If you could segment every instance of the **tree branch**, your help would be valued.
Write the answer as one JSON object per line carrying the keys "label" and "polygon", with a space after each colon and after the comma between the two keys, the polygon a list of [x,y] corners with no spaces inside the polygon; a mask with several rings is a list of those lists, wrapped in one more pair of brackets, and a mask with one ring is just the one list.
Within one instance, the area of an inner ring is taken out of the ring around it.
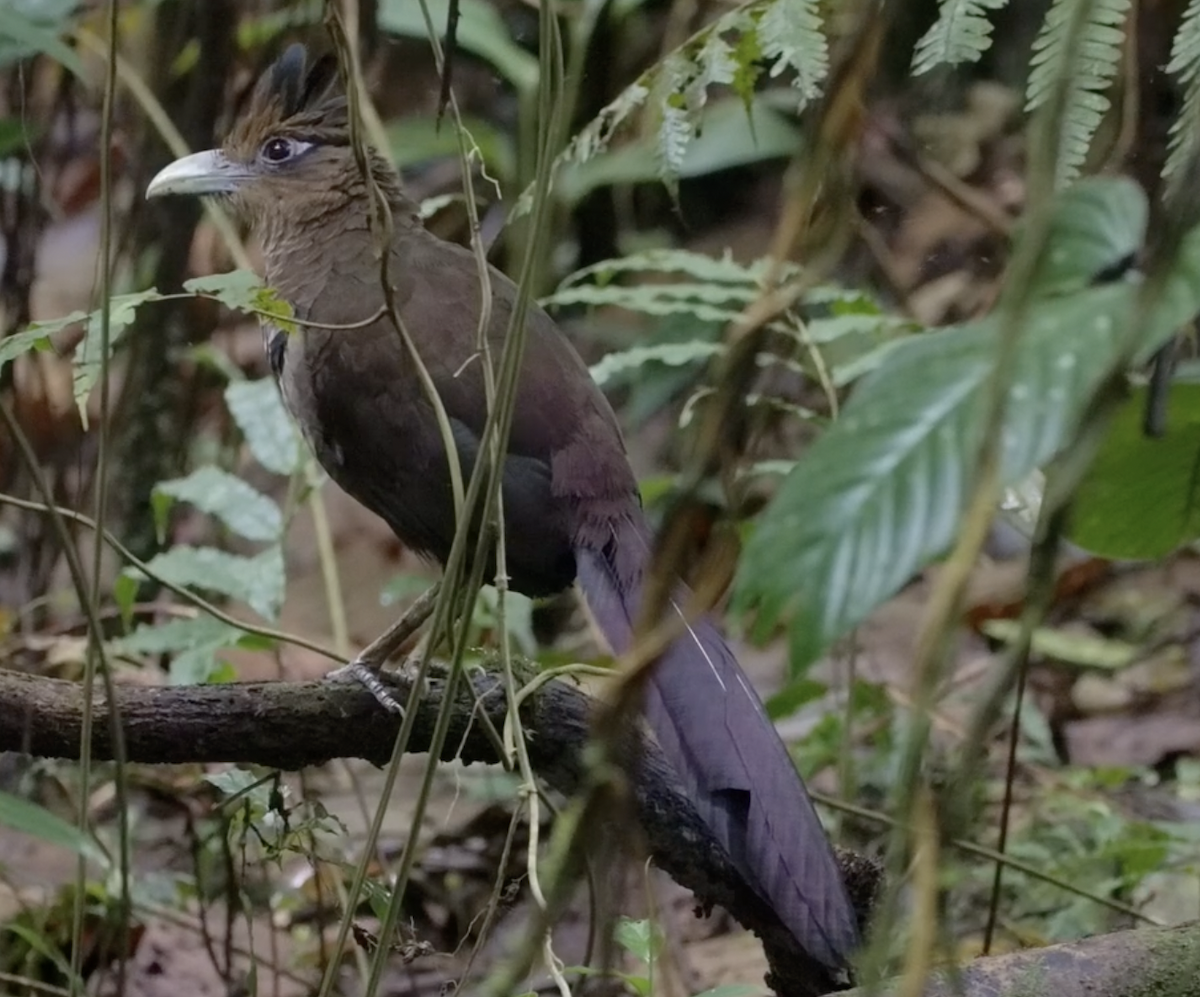
{"label": "tree branch", "polygon": [[[167,687],[119,686],[117,707],[129,762],[153,764],[232,762],[293,770],[342,758],[360,758],[382,766],[390,760],[400,721],[355,682],[276,682]],[[705,826],[652,740],[635,733],[622,748],[623,757],[638,758],[631,802],[651,857],[660,868],[695,894],[699,907],[721,906],[762,940],[771,970],[770,983],[782,997],[814,997],[832,988],[834,982],[795,942],[771,909],[745,885]],[[42,757],[75,758],[79,755],[83,697],[78,684],[0,670],[0,748]],[[562,681],[548,681],[526,699],[521,713],[532,767],[550,788],[571,796],[585,783],[584,756],[594,702],[583,691]],[[442,760],[496,763],[494,744],[474,717],[482,711],[499,730],[508,712],[501,678],[477,671],[459,694]],[[446,684],[435,674],[421,699],[408,751],[427,752]],[[858,910],[868,911],[879,878],[875,863],[845,852],[840,858]],[[97,701],[92,750],[94,759],[112,758],[107,701]],[[399,702],[407,701],[411,679],[388,672],[384,677]],[[627,824],[615,833],[629,835]]]}
{"label": "tree branch", "polygon": [[[953,972],[939,971],[920,993],[921,997],[1091,997],[1194,997],[1200,982],[1200,921],[1172,927],[1155,927],[1115,932],[1073,942],[977,959]],[[909,992],[899,978],[879,987],[843,991],[838,997],[892,997]]]}
{"label": "tree branch", "polygon": [[[293,770],[339,758],[360,758],[382,766],[390,759],[399,721],[356,682],[268,682],[178,687],[119,686],[117,708],[124,731],[128,761],[147,764],[232,762]],[[720,905],[762,940],[770,968],[769,983],[781,997],[812,997],[832,988],[824,972],[801,951],[770,909],[745,886],[701,821],[653,742],[634,732],[622,753],[639,758],[630,800],[654,863],[695,894],[700,907]],[[1149,993],[1130,986],[1178,973],[1190,984],[1200,977],[1200,946],[1194,926],[1187,929],[1147,929],[977,961],[962,970],[963,994],[973,997],[999,992],[1034,973],[1056,997]],[[0,751],[18,751],[40,757],[75,758],[79,755],[83,697],[79,684],[0,670]],[[525,699],[522,716],[532,767],[551,789],[572,796],[585,782],[584,754],[594,702],[580,688],[552,680]],[[497,729],[505,722],[506,701],[500,677],[476,671],[458,698],[443,760],[496,763],[494,744],[474,717],[484,712]],[[861,919],[870,911],[880,873],[874,861],[839,850],[839,860]],[[409,749],[413,753],[427,751],[446,685],[435,674],[419,704]],[[107,702],[100,699],[93,720],[93,758],[112,758]],[[405,701],[412,685],[406,676],[385,675],[398,701]],[[936,983],[925,992],[930,997],[956,992]],[[1154,994],[1184,994],[1184,990],[1159,989]]]}

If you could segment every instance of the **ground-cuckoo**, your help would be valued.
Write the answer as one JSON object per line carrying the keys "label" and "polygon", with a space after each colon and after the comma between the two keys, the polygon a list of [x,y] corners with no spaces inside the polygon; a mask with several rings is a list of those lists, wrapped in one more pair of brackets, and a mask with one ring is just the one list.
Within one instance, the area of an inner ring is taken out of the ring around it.
{"label": "ground-cuckoo", "polygon": [[[449,466],[434,408],[385,304],[370,192],[351,145],[348,104],[330,58],[307,67],[305,49],[294,45],[265,72],[222,148],[178,159],[153,178],[146,195],[177,193],[222,195],[261,239],[266,280],[304,323],[291,333],[265,328],[268,355],[288,407],[325,470],[348,493],[384,519],[407,547],[444,562],[457,527]],[[773,908],[806,951],[836,973],[858,941],[855,917],[829,843],[790,757],[735,658],[712,624],[702,618],[666,648],[652,672],[644,706],[646,718],[695,806],[748,885]],[[534,598],[561,591],[576,581],[606,638],[618,654],[630,648],[651,539],[615,415],[570,343],[545,312],[534,305],[526,319],[526,340],[501,485],[509,585]],[[442,400],[465,479],[472,469],[488,412],[477,340],[481,303],[481,280],[473,254],[426,231],[392,166],[372,150],[370,171],[390,203],[394,226],[388,268],[394,303]],[[510,279],[491,271],[490,340],[498,357],[517,295]]]}

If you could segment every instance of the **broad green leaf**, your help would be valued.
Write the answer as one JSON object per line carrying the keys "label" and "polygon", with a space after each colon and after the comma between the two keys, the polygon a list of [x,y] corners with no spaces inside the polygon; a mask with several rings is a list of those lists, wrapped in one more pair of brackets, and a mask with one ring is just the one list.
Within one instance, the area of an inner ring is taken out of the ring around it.
{"label": "broad green leaf", "polygon": [[[393,162],[401,170],[436,158],[458,156],[459,145],[454,126],[445,122],[439,123],[433,115],[406,116],[386,124],[386,133]],[[486,172],[505,182],[511,182],[516,175],[516,151],[513,142],[507,133],[486,120],[464,116],[463,126],[476,146]]]}
{"label": "broad green leaf", "polygon": [[250,792],[262,806],[268,806],[269,800],[270,782],[258,774],[243,768],[234,767],[221,772],[204,775],[204,779],[228,797],[239,797]]}
{"label": "broad green leaf", "polygon": [[171,657],[168,670],[168,683],[173,686],[199,685],[229,681],[226,664],[218,660],[217,653],[220,647],[201,647],[179,652]]}
{"label": "broad green leaf", "polygon": [[181,652],[199,648],[234,647],[246,635],[244,631],[203,613],[193,618],[177,619],[155,624],[141,624],[133,633],[110,642],[110,646],[118,653],[129,655],[142,654],[152,655]]}
{"label": "broad green leaf", "polygon": [[827,695],[829,688],[827,684],[807,677],[800,677],[789,682],[780,690],[769,697],[765,704],[769,716],[776,719],[791,717],[803,706]]}
{"label": "broad green leaf", "polygon": [[268,646],[262,639],[207,615],[202,615],[192,619],[178,619],[159,624],[139,626],[132,634],[114,641],[110,645],[113,651],[127,655],[145,654],[149,655],[172,654],[168,676],[171,684],[180,685],[206,683],[226,674],[217,658],[217,653],[224,648]]}
{"label": "broad green leaf", "polygon": [[1132,265],[1147,223],[1147,200],[1140,186],[1127,178],[1094,178],[1074,184],[1060,196],[1051,224],[1046,251],[1040,261],[1032,293],[1046,296],[1071,292],[1088,287],[1102,276]]}
{"label": "broad green leaf", "polygon": [[[0,370],[10,362],[25,353],[49,349],[51,345],[49,332],[39,327],[31,326],[28,330],[8,336],[0,340]],[[85,317],[80,313],[76,313],[75,322]]]}
{"label": "broad green leaf", "polygon": [[[746,548],[736,583],[736,604],[744,610],[755,604],[760,637],[781,620],[790,619],[794,666],[800,670],[952,542],[974,472],[988,383],[998,344],[999,317],[976,323],[895,343],[877,370],[863,378],[839,419],[799,461],[759,523]],[[1133,327],[1148,347],[1159,342],[1200,305],[1200,285],[1171,280],[1171,299],[1130,325],[1139,290],[1131,282],[1119,282],[1031,303],[1021,332],[1002,441],[1004,481],[1021,480],[1066,443],[1092,393],[1124,350]],[[1109,184],[1114,200],[1127,196],[1120,183]],[[1189,273],[1200,261],[1183,259],[1178,270]],[[1116,245],[1118,259],[1136,252],[1136,243],[1123,252]]]}
{"label": "broad green leaf", "polygon": [[1074,543],[1101,556],[1118,559],[1158,559],[1200,537],[1200,384],[1174,384],[1170,390],[1165,436],[1147,438],[1142,425],[1147,403],[1147,389],[1137,389],[1123,405],[1096,460],[1075,497],[1069,534]]}
{"label": "broad green leaf", "polygon": [[[101,372],[103,360],[101,356],[101,318],[102,310],[98,309],[87,316],[87,330],[75,353],[75,366],[73,380],[73,393],[84,428],[88,427],[87,400]],[[152,288],[146,290],[112,297],[108,304],[109,326],[108,353],[110,357],[127,326],[134,321],[138,307],[146,302],[159,298],[157,291]]]}
{"label": "broad green leaf", "polygon": [[68,849],[76,854],[101,863],[107,863],[103,853],[89,835],[41,806],[0,790],[0,825],[29,835],[45,843]]}
{"label": "broad green leaf", "polygon": [[633,919],[626,917],[620,917],[615,928],[616,942],[637,959],[648,964],[653,962],[657,954],[658,940],[654,922],[648,919]]}
{"label": "broad green leaf", "polygon": [[[156,556],[146,565],[152,573],[178,585],[214,592],[246,602],[255,611],[270,619],[276,618],[283,599],[285,579],[283,556],[280,548],[275,546],[253,557],[241,556],[211,548],[196,548],[182,544]],[[137,569],[125,569],[133,573]]]}
{"label": "broad green leaf", "polygon": [[234,270],[226,273],[190,279],[184,283],[184,289],[190,292],[212,296],[230,308],[256,314],[261,321],[269,321],[289,335],[296,331],[294,312],[289,303],[280,297],[274,289],[266,286],[256,274],[247,270]]}
{"label": "broad green leaf", "polygon": [[[480,0],[460,0],[457,38],[460,49],[487,61],[519,91],[531,92],[537,87],[539,78],[538,59],[513,42],[508,29],[497,8]],[[424,41],[429,37],[421,5],[414,0],[384,0],[378,6],[377,23],[383,31]],[[439,33],[445,30],[450,0],[427,0],[425,5],[435,28]]]}
{"label": "broad green leaf", "polygon": [[276,503],[240,478],[216,467],[209,465],[197,469],[184,478],[161,482],[154,489],[155,498],[161,496],[167,500],[164,507],[155,503],[155,513],[162,523],[173,500],[184,501],[218,518],[232,531],[249,540],[269,542],[279,540],[283,527],[282,515]]}
{"label": "broad green leaf", "polygon": [[273,379],[268,377],[255,381],[242,381],[229,384],[225,391],[226,403],[256,460],[266,469],[281,475],[290,475],[299,469],[302,463],[302,455],[295,428],[284,407],[278,388]]}
{"label": "broad green leaf", "polygon": [[45,334],[55,334],[72,325],[90,320],[96,313],[85,313],[77,310],[58,318],[30,323],[28,328],[30,332],[36,331]]}
{"label": "broad green leaf", "polygon": [[246,311],[254,307],[256,296],[265,286],[261,278],[252,271],[244,269],[236,269],[225,273],[208,275],[189,279],[184,282],[183,287],[185,291],[214,297],[228,308]]}
{"label": "broad green leaf", "polygon": [[60,0],[5,0],[0,26],[0,66],[6,66],[20,59],[39,53],[48,55],[86,83],[83,65],[77,53],[61,39],[60,33],[70,27],[69,22],[75,4]]}
{"label": "broad green leaf", "polygon": [[425,592],[429,587],[429,580],[420,576],[406,573],[394,575],[382,588],[379,597],[381,606],[391,606],[416,597]]}
{"label": "broad green leaf", "polygon": [[[1195,317],[1195,302],[1196,290],[1200,285],[1200,226],[1189,232],[1181,242],[1178,255],[1151,305],[1152,313],[1143,320],[1147,327],[1157,329],[1168,329],[1172,332],[1178,331]],[[1135,363],[1146,363],[1162,343],[1162,337],[1144,336],[1135,358]]]}
{"label": "broad green leaf", "polygon": [[[808,662],[948,546],[956,531],[978,447],[983,403],[997,343],[997,319],[898,342],[881,366],[862,380],[840,417],[798,462],[761,520],[746,549],[738,575],[737,600],[741,608],[757,601],[759,635],[786,615],[792,617],[793,659],[798,667]],[[1031,307],[1021,343],[1018,370],[1011,391],[1003,454],[1007,481],[1022,476],[1053,453],[1066,436],[1086,398],[1105,373],[1122,331],[1112,317],[1129,312],[1134,291],[1127,285],[1093,289]]]}

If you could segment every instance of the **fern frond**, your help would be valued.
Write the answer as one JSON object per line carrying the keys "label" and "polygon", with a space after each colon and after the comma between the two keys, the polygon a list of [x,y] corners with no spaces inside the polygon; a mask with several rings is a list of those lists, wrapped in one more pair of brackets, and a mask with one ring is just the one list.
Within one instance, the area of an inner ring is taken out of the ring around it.
{"label": "fern frond", "polygon": [[774,77],[788,68],[795,72],[793,84],[801,94],[801,107],[819,95],[821,86],[829,71],[828,45],[819,11],[820,0],[775,0],[767,6],[758,22],[758,39],[764,56],[775,61],[769,73]]}
{"label": "fern frond", "polygon": [[[683,249],[656,248],[600,262],[579,270],[565,278],[560,287],[566,288],[586,281],[604,285],[612,282],[617,275],[627,273],[677,274],[687,276],[704,283],[743,283],[757,286],[777,265],[773,260],[761,259],[747,265],[735,261],[728,252],[718,257]],[[783,263],[779,280],[787,280],[799,276],[801,269],[793,263]],[[836,294],[828,289],[830,297],[818,299],[824,303],[828,300],[840,301],[845,292],[838,288]],[[827,291],[823,285],[810,291],[809,298],[816,299],[817,292]]]}
{"label": "fern frond", "polygon": [[1061,186],[1076,178],[1085,160],[1093,137],[1110,105],[1106,92],[1118,71],[1124,37],[1123,26],[1130,8],[1130,0],[1054,0],[1034,45],[1026,96],[1026,111],[1032,111],[1046,103],[1061,80],[1068,80],[1067,100],[1063,109],[1056,161],[1056,183]]}
{"label": "fern frond", "polygon": [[763,62],[768,64],[772,77],[791,70],[802,105],[817,96],[829,70],[828,46],[819,9],[821,0],[749,0],[706,26],[645,73],[580,132],[555,163],[583,163],[605,150],[620,127],[633,118],[635,111],[647,103],[657,111],[657,147],[661,180],[674,190],[689,145],[698,132],[700,116],[713,86],[729,86],[745,103],[748,113]]}
{"label": "fern frond", "polygon": [[1185,163],[1198,152],[1197,147],[1200,142],[1200,0],[1191,0],[1185,12],[1173,41],[1171,56],[1166,69],[1184,88],[1182,107],[1170,130],[1167,160],[1161,174],[1167,181],[1180,174]]}
{"label": "fern frond", "polygon": [[[692,85],[695,78],[695,65],[680,52],[667,57],[662,64],[660,84],[660,98],[661,121],[658,132],[659,176],[674,196],[688,145],[695,134],[697,115],[705,100],[705,91]],[[695,100],[700,106],[688,106]]]}
{"label": "fern frond", "polygon": [[991,47],[993,26],[985,12],[1000,9],[1007,5],[1008,0],[942,0],[937,20],[917,44],[914,54],[912,71],[914,75],[920,75],[940,65],[956,65],[976,62]]}

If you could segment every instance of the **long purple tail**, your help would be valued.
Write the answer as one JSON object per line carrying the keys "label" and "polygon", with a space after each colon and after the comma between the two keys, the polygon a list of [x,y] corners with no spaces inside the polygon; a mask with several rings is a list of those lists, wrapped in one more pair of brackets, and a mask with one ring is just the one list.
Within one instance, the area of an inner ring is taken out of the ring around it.
{"label": "long purple tail", "polygon": [[[644,711],[661,747],[701,815],[747,883],[769,904],[807,952],[832,970],[842,969],[859,940],[857,923],[828,839],[792,760],[733,653],[709,621],[698,620],[664,652],[651,674]],[[644,525],[627,520],[603,551],[576,547],[577,576],[590,609],[616,654],[625,652],[632,644],[642,574],[651,550]]]}

